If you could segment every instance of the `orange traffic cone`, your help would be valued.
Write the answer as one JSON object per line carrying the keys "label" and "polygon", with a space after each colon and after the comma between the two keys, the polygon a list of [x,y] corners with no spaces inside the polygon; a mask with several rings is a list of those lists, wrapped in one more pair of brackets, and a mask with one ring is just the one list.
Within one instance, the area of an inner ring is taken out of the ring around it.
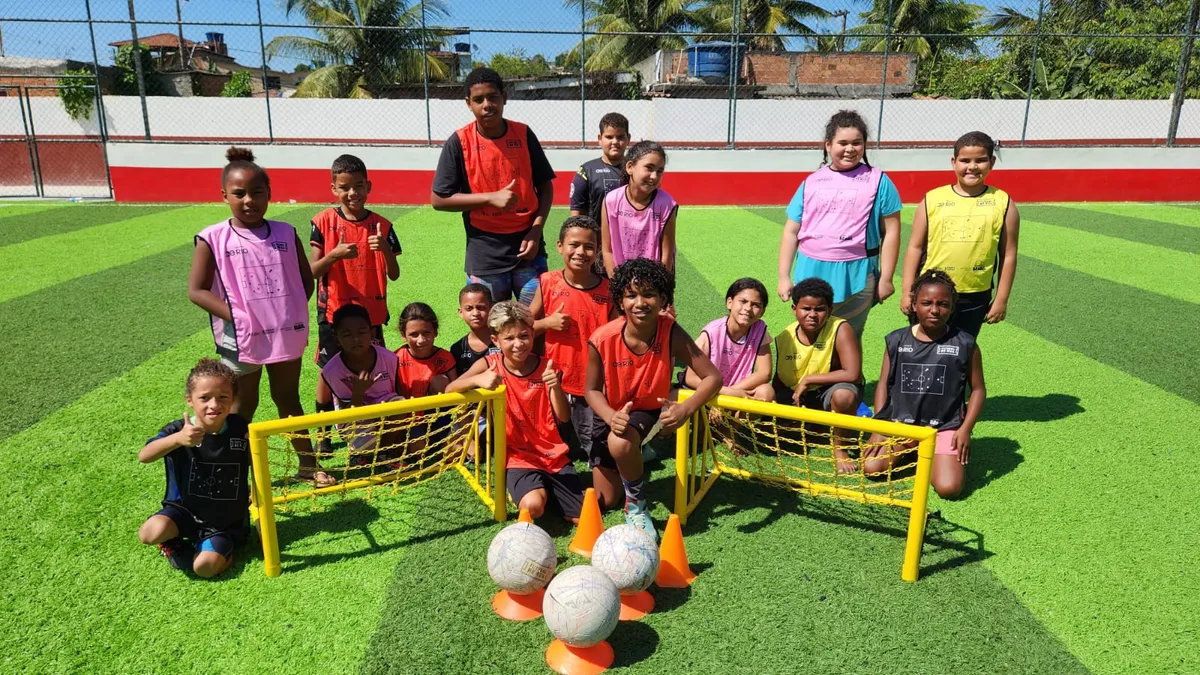
{"label": "orange traffic cone", "polygon": [[520,509],[518,521],[530,524],[534,523],[533,519],[528,509]]}
{"label": "orange traffic cone", "polygon": [[640,591],[640,592],[628,594],[621,594],[621,607],[619,620],[624,621],[632,621],[640,619],[652,612],[655,607],[655,601],[653,596],[647,591]]}
{"label": "orange traffic cone", "polygon": [[604,531],[604,527],[597,497],[593,488],[588,488],[585,493],[582,510],[576,532],[569,546],[569,551],[590,559],[593,546],[596,541]]}
{"label": "orange traffic cone", "polygon": [[527,621],[539,618],[543,615],[545,589],[539,589],[529,594],[518,594],[503,590],[496,593],[492,600],[492,607],[496,614],[502,618],[513,621]]}
{"label": "orange traffic cone", "polygon": [[566,644],[559,639],[555,639],[548,648],[545,656],[547,664],[553,671],[565,675],[596,675],[605,671],[612,664],[615,655],[611,646],[606,640],[590,647],[575,647]]}
{"label": "orange traffic cone", "polygon": [[671,514],[664,532],[660,550],[660,564],[655,582],[659,587],[668,588],[684,588],[690,585],[696,577],[690,568],[684,543],[681,526],[677,515]]}

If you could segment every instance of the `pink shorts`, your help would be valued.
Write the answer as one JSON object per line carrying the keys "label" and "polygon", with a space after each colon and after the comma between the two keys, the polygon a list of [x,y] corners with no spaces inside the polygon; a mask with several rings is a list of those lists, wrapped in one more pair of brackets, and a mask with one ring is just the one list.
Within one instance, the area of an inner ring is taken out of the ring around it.
{"label": "pink shorts", "polygon": [[953,438],[957,429],[939,430],[936,435],[935,448],[935,455],[952,455],[957,457],[958,453],[953,446]]}

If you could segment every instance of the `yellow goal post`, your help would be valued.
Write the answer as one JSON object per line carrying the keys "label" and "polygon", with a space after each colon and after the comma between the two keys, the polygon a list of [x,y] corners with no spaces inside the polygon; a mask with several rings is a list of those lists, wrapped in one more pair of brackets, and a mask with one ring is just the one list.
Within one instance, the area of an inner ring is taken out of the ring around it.
{"label": "yellow goal post", "polygon": [[[371,499],[378,493],[392,494],[452,471],[463,477],[497,522],[507,519],[505,476],[506,454],[505,389],[477,390],[456,394],[443,394],[254,423],[248,427],[253,479],[251,515],[256,520],[262,542],[265,574],[272,577],[282,573],[276,518],[277,511],[321,508],[322,499]],[[298,475],[302,462],[292,443],[305,440],[312,446],[316,463],[337,483],[319,487]]]}
{"label": "yellow goal post", "polygon": [[[909,511],[905,551],[901,574],[904,581],[917,581],[927,515],[927,503],[935,445],[936,429],[722,395],[710,401],[676,431],[674,511],[683,525],[720,476],[756,481],[815,497],[828,497],[875,505],[897,507]],[[686,390],[679,392],[681,402],[694,393]]]}

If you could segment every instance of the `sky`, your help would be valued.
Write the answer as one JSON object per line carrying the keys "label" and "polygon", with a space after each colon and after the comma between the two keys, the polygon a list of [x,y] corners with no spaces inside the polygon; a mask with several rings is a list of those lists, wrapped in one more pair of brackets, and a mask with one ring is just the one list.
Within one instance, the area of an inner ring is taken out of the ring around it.
{"label": "sky", "polygon": [[[579,7],[565,7],[561,0],[441,0],[448,10],[445,17],[430,20],[431,24],[470,27],[474,60],[487,61],[492,54],[522,49],[529,55],[540,53],[550,58],[578,44],[577,35],[552,33],[579,30],[580,20]],[[89,62],[92,58],[91,40],[86,24],[62,23],[70,19],[85,19],[87,15],[85,0],[4,0],[0,5],[0,25],[5,55],[71,59]],[[257,24],[255,0],[179,0],[184,21],[204,24],[184,27],[185,38],[200,42],[208,31],[224,33],[230,54],[246,65],[261,63],[259,27],[219,24]],[[90,0],[93,18],[99,21],[123,21],[127,23],[99,24],[95,26],[98,55],[101,63],[112,63],[113,50],[107,43],[130,39],[127,0]],[[176,0],[135,0],[139,36],[176,31]],[[283,0],[260,0],[264,24],[305,24],[301,15],[286,15]],[[858,14],[870,6],[869,0],[811,0],[831,11],[847,9],[849,27],[859,23]],[[988,10],[1004,4],[1017,7],[1036,6],[1036,0],[976,0]],[[263,31],[266,42],[278,35],[312,35],[301,28],[268,28]],[[299,60],[276,57],[269,65],[276,70],[292,71]],[[810,24],[818,31],[837,32],[841,28],[839,19]],[[18,18],[45,19],[51,23],[11,21]],[[803,44],[792,44],[791,49],[803,49]],[[490,31],[531,31],[524,33]],[[157,25],[147,22],[168,22]]]}

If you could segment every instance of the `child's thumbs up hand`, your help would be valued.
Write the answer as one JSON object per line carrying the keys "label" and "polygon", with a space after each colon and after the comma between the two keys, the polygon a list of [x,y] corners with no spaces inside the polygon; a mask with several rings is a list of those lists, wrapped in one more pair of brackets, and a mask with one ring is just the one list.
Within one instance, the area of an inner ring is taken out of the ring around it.
{"label": "child's thumbs up hand", "polygon": [[570,316],[564,313],[565,302],[557,308],[553,314],[547,317],[547,327],[551,330],[560,331],[564,331],[569,328],[571,319]]}
{"label": "child's thumbs up hand", "polygon": [[547,359],[546,365],[542,377],[542,381],[549,390],[560,385],[560,377],[554,366],[552,359]]}
{"label": "child's thumbs up hand", "polygon": [[508,210],[515,206],[517,201],[517,196],[513,191],[516,185],[516,179],[514,178],[505,187],[498,191],[491,193],[489,200],[489,204],[496,208],[504,210]]}
{"label": "child's thumbs up hand", "polygon": [[632,402],[628,402],[619,410],[615,412],[609,423],[612,433],[618,436],[622,435],[628,427],[632,410]]}
{"label": "child's thumbs up hand", "polygon": [[185,406],[185,413],[183,419],[183,427],[178,433],[178,441],[180,445],[192,447],[199,447],[202,442],[205,435],[205,430],[199,425],[193,424],[191,410]]}
{"label": "child's thumbs up hand", "polygon": [[382,251],[386,248],[390,250],[390,246],[381,234],[381,227],[379,223],[375,223],[375,227],[374,234],[367,238],[368,248],[372,251]]}

